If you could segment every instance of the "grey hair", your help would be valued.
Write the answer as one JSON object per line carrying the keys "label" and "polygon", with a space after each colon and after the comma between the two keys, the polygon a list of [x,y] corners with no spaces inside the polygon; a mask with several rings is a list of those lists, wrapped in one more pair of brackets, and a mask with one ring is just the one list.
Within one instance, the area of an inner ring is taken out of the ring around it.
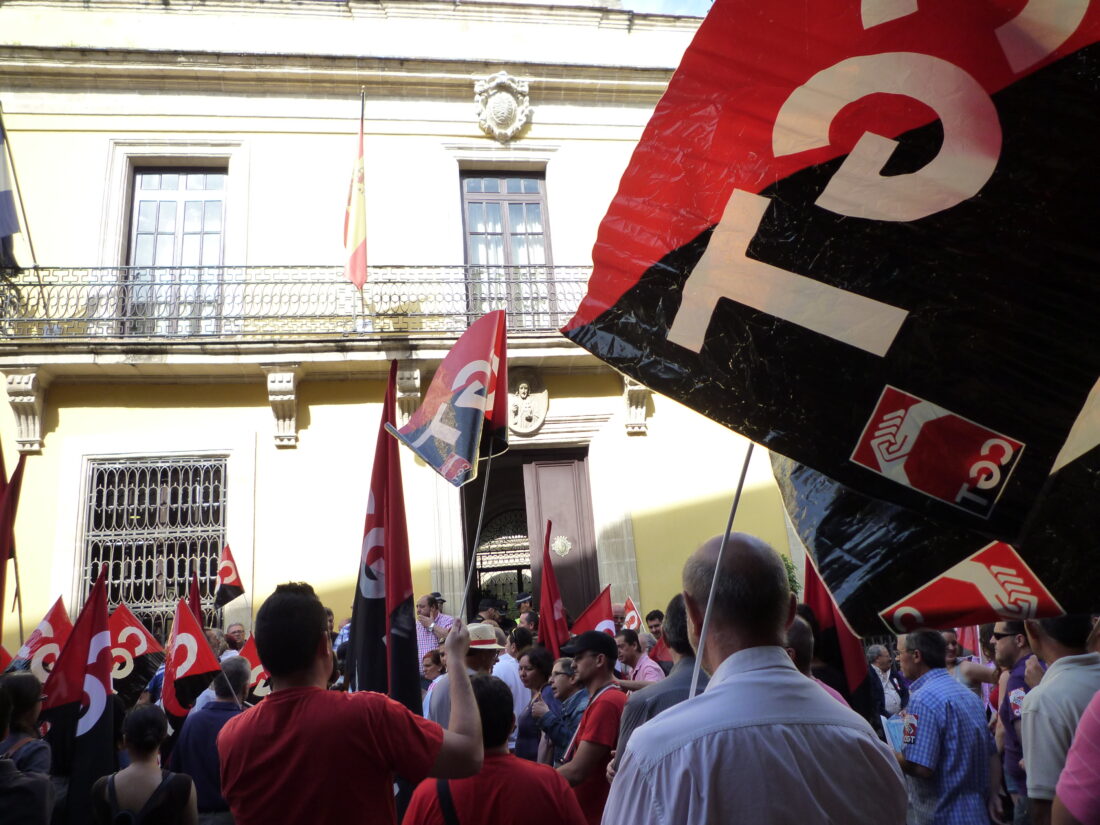
{"label": "grey hair", "polygon": [[655,647],[657,643],[657,638],[648,632],[643,632],[638,634],[640,639],[643,644],[643,650],[647,653]]}
{"label": "grey hair", "polygon": [[252,668],[248,660],[238,655],[229,657],[221,663],[221,672],[215,677],[212,686],[216,696],[221,699],[227,699],[234,698],[243,702],[245,693],[251,677]]}
{"label": "grey hair", "polygon": [[880,656],[884,654],[889,655],[889,652],[885,646],[880,644],[872,644],[866,651],[866,657],[869,664],[872,664]]}

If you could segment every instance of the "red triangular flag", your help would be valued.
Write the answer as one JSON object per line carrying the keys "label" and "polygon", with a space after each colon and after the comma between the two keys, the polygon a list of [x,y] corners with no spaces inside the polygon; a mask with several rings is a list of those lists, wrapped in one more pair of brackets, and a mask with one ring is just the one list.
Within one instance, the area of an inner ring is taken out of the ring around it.
{"label": "red triangular flag", "polygon": [[194,571],[190,582],[188,596],[188,606],[191,612],[195,617],[201,627],[205,626],[201,604],[201,594],[197,570]]}
{"label": "red triangular flag", "polygon": [[575,634],[579,634],[589,630],[599,630],[612,636],[616,635],[610,590],[609,584],[582,613],[575,621],[572,629]]}
{"label": "red triangular flag", "polygon": [[220,665],[206,639],[201,626],[185,601],[181,599],[178,603],[168,647],[162,696],[163,705],[167,714],[178,719],[186,716],[199,694],[206,689],[220,669]]}
{"label": "red triangular flag", "polygon": [[52,749],[52,773],[69,777],[67,798],[61,816],[62,821],[73,823],[91,822],[89,800],[92,784],[99,778],[115,770],[114,725],[114,706],[111,700],[111,673],[112,661],[107,609],[106,566],[102,566],[89,598],[78,617],[71,634],[44,686],[43,718],[49,725],[47,737]]}
{"label": "red triangular flag", "polygon": [[638,632],[645,630],[640,612],[630,597],[627,597],[624,608],[624,614],[623,627]]}
{"label": "red triangular flag", "polygon": [[112,678],[115,690],[127,706],[133,705],[165,659],[164,650],[162,646],[125,604],[119,604],[114,610],[109,620],[113,661]]}
{"label": "red triangular flag", "polygon": [[[9,559],[15,556],[15,548],[14,527],[25,463],[26,454],[21,453],[16,468],[8,482],[5,478],[6,483],[0,496],[0,606],[2,606],[5,594],[6,573]],[[0,636],[2,634],[5,611],[0,608]]]}
{"label": "red triangular flag", "polygon": [[541,576],[540,608],[543,612],[539,628],[539,640],[551,653],[555,660],[560,657],[560,647],[568,641],[569,633],[564,608],[552,563],[550,548],[550,540],[552,523],[548,519],[545,530]]}
{"label": "red triangular flag", "polygon": [[[842,668],[850,693],[854,693],[861,683],[867,678],[868,668],[861,641],[851,630],[837,607],[834,600],[807,554],[805,568],[803,602],[811,608],[819,625],[822,649],[815,653],[825,662]],[[841,662],[829,662],[833,638]]]}
{"label": "red triangular flag", "polygon": [[41,682],[45,683],[73,630],[73,626],[64,607],[63,599],[59,597],[35,629],[20,648],[7,668],[13,671],[20,670],[29,670],[37,676]]}
{"label": "red triangular flag", "polygon": [[269,674],[263,666],[259,657],[254,635],[249,638],[240,652],[241,656],[249,662],[251,667],[251,677],[249,682],[250,692],[249,700],[254,701],[264,698],[270,691]]}
{"label": "red triangular flag", "polygon": [[229,602],[244,594],[243,583],[239,575],[236,564],[228,544],[226,544],[223,549],[219,558],[218,567],[217,584],[214,604],[215,608],[220,608]]}

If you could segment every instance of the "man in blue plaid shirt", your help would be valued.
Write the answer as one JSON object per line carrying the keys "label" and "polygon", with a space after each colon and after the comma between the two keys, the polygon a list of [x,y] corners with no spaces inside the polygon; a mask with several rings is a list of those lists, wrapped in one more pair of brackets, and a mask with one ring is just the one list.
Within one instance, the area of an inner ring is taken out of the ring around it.
{"label": "man in blue plaid shirt", "polygon": [[980,700],[946,671],[946,644],[940,631],[920,630],[898,638],[898,651],[902,672],[911,682],[911,698],[904,715],[903,750],[896,756],[907,778],[909,801],[908,825],[987,825],[991,815],[1000,822],[999,767],[994,741],[988,729]]}

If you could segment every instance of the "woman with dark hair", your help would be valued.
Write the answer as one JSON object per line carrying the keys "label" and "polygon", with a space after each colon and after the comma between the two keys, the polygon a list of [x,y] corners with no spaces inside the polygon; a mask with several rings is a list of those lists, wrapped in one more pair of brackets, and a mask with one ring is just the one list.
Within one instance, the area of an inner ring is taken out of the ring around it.
{"label": "woman with dark hair", "polygon": [[[528,648],[519,658],[519,670],[521,681],[531,692],[531,697],[525,709],[517,720],[517,732],[515,756],[533,761],[549,761],[549,757],[539,760],[542,735],[537,719],[532,715],[532,704],[538,698],[559,713],[561,707],[549,682],[553,668],[553,657],[545,648],[537,646]],[[545,756],[552,751],[552,746],[541,749]]]}
{"label": "woman with dark hair", "polygon": [[120,814],[129,813],[133,820],[148,825],[196,825],[198,819],[196,791],[191,777],[161,769],[158,762],[159,749],[167,734],[167,719],[160,707],[155,705],[137,705],[128,714],[123,725],[124,742],[132,762],[128,767],[108,777],[101,777],[92,788],[93,821],[99,825],[108,825],[122,820],[115,818]]}
{"label": "woman with dark hair", "polygon": [[17,771],[49,774],[51,763],[51,750],[49,744],[40,738],[37,731],[37,723],[42,703],[42,682],[31,672],[14,672],[0,677],[0,687],[10,699],[12,708],[8,736],[0,742],[0,757],[13,759]]}

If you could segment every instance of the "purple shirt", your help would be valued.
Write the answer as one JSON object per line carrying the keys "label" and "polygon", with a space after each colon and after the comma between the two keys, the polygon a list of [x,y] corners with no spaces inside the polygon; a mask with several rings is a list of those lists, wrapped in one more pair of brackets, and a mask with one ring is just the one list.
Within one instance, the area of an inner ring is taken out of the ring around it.
{"label": "purple shirt", "polygon": [[1004,696],[1000,700],[999,715],[1004,731],[1004,773],[1013,781],[1020,796],[1026,796],[1026,773],[1019,765],[1023,755],[1021,742],[1014,723],[1021,721],[1021,711],[1024,697],[1029,689],[1026,684],[1025,675],[1027,661],[1030,656],[1024,656],[1011,669]]}

